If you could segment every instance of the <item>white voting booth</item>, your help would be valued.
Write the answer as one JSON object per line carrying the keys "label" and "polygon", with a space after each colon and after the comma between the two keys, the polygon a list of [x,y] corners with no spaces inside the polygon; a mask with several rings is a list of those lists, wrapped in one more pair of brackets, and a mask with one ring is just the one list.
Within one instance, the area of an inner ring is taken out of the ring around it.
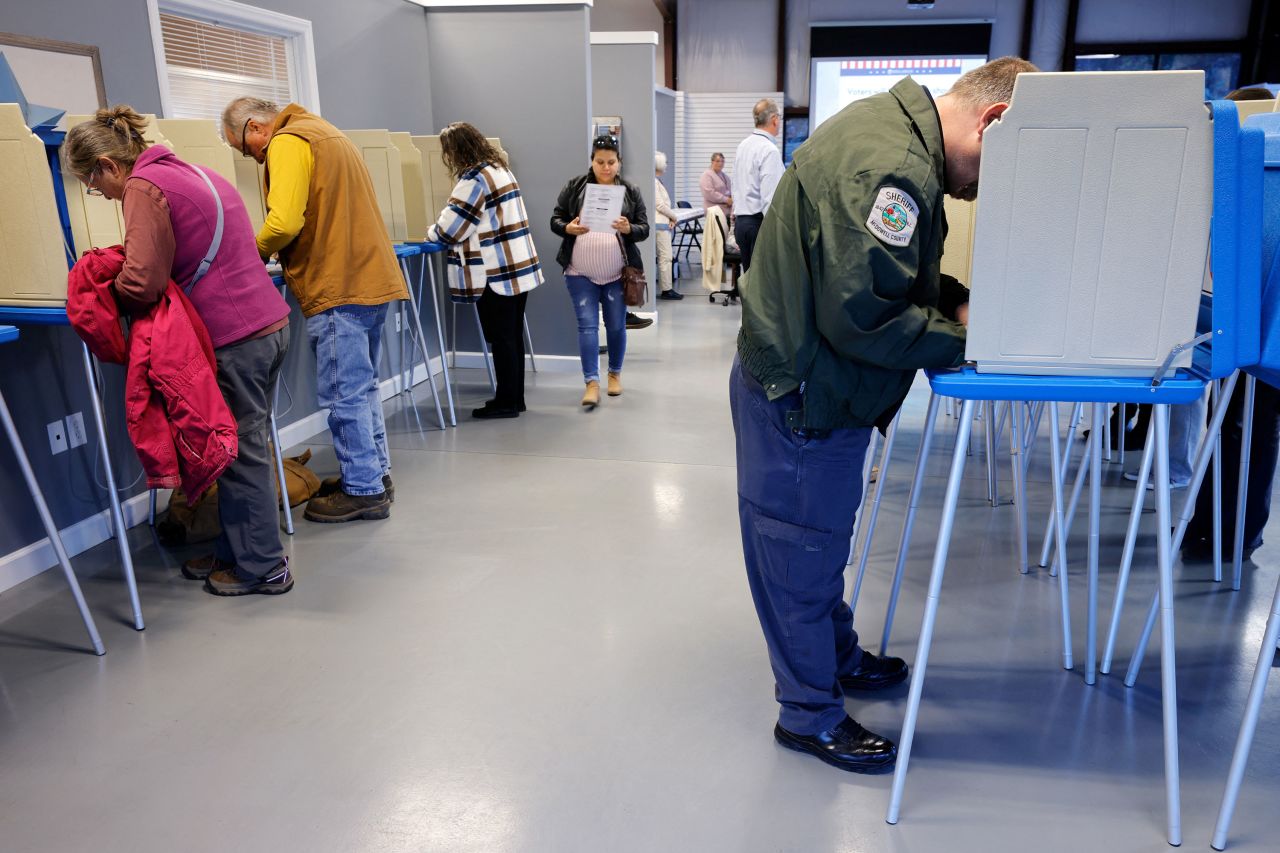
{"label": "white voting booth", "polygon": [[397,145],[392,141],[390,131],[383,130],[358,130],[344,131],[346,135],[359,148],[373,184],[382,216],[390,238],[394,242],[406,242],[408,238],[405,205],[404,179],[400,151]]}
{"label": "white voting booth", "polygon": [[237,188],[244,202],[255,233],[260,230],[265,218],[265,203],[262,186],[262,167],[251,158],[228,146],[219,133],[217,121],[205,119],[157,119],[158,130],[169,140],[169,146],[180,159],[192,164],[212,169]]}
{"label": "white voting booth", "polygon": [[[1210,114],[1204,102],[1204,77],[1201,71],[1030,73],[1018,76],[1010,108],[985,133],[980,180],[982,204],[977,213],[973,243],[970,319],[966,356],[982,372],[1027,374],[1154,375],[1174,347],[1193,339],[1206,266],[1212,198],[1212,147]],[[1190,364],[1189,350],[1172,361],[1175,368]]]}
{"label": "white voting booth", "polygon": [[42,306],[57,307],[65,304],[67,264],[52,179],[44,145],[29,129],[17,104],[0,104],[0,147],[5,153],[0,159],[0,185],[5,188],[0,197],[0,304],[37,307]]}

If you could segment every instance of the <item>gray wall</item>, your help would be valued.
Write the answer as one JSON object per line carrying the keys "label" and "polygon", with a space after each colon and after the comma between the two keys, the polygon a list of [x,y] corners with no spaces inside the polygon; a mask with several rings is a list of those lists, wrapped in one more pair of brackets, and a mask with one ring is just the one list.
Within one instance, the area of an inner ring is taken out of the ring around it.
{"label": "gray wall", "polygon": [[[532,11],[515,7],[499,10],[430,10],[425,13],[429,47],[433,113],[439,125],[467,120],[486,134],[501,137],[519,181],[547,282],[530,295],[526,310],[538,354],[577,356],[576,324],[561,269],[554,261],[561,242],[548,225],[560,190],[570,178],[588,170],[588,131],[591,99],[588,43],[589,23],[587,7],[559,7]],[[476,350],[476,338],[471,320],[460,311],[458,347],[464,350]],[[652,72],[642,78],[652,91]]]}
{"label": "gray wall", "polygon": [[667,155],[668,165],[662,180],[674,204],[677,199],[675,176],[677,172],[677,159],[675,147],[675,96],[659,90],[655,95],[656,127],[656,148]]}
{"label": "gray wall", "polygon": [[[590,47],[591,63],[591,102],[593,115],[609,116],[616,115],[622,117],[622,176],[640,188],[651,228],[655,218],[654,156],[656,135],[655,124],[655,96],[652,70],[655,59],[653,44],[595,44]],[[652,233],[640,248],[650,286],[650,302],[639,310],[652,310],[656,293],[656,241]]]}
{"label": "gray wall", "polygon": [[[325,116],[342,127],[386,127],[418,133],[433,132],[425,17],[419,8],[399,0],[250,0],[251,4],[308,19],[313,23],[321,103]],[[106,508],[106,492],[94,485],[95,442],[51,457],[45,424],[74,411],[83,411],[91,436],[93,429],[77,339],[68,328],[28,328],[17,343],[0,346],[0,386],[12,410],[58,526],[63,528]],[[99,46],[108,101],[130,103],[143,112],[160,112],[159,88],[145,0],[61,0],[39,3],[4,2],[0,7],[0,31]],[[0,557],[44,537],[7,443],[0,440],[0,493],[5,495],[0,521]],[[295,312],[292,349],[285,371],[295,402],[281,423],[291,423],[315,412],[314,368],[301,319]],[[125,434],[121,405],[123,369],[107,365],[107,411],[117,478],[122,486],[133,482],[141,469]],[[143,490],[140,482],[128,494]]]}
{"label": "gray wall", "polygon": [[663,17],[652,0],[595,0],[590,12],[590,27],[592,32],[609,31],[652,31],[657,33],[659,40],[656,53],[654,81],[658,85],[665,85],[665,37]]}

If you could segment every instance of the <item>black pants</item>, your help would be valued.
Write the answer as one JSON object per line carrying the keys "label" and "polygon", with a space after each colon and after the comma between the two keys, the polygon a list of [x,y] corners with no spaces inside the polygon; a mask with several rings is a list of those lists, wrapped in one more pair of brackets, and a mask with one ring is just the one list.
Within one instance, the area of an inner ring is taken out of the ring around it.
{"label": "black pants", "polygon": [[513,296],[501,295],[486,287],[478,303],[478,310],[485,339],[489,346],[493,360],[497,386],[495,405],[502,406],[518,407],[524,404],[524,349],[523,323],[528,292]]}
{"label": "black pants", "polygon": [[734,233],[737,241],[742,260],[741,266],[743,273],[749,269],[756,240],[763,218],[763,213],[747,215],[738,215],[735,219]]}
{"label": "black pants", "polygon": [[[1245,501],[1244,547],[1253,549],[1262,543],[1262,533],[1269,517],[1272,487],[1280,445],[1280,390],[1260,381],[1256,385],[1251,445],[1249,481]],[[1229,552],[1235,530],[1236,497],[1239,480],[1239,465],[1243,433],[1243,408],[1245,379],[1241,377],[1228,404],[1228,409],[1222,425],[1222,517],[1224,549]],[[1208,473],[1198,495],[1194,515],[1188,526],[1185,542],[1193,542],[1197,539],[1212,541],[1212,488]]]}
{"label": "black pants", "polygon": [[268,444],[269,420],[275,385],[289,345],[289,326],[269,335],[225,346],[216,350],[218,384],[236,420],[239,450],[237,457],[218,480],[218,504],[222,531],[215,543],[215,556],[220,560],[233,563],[245,571],[261,577],[278,565],[284,555],[279,530],[279,515],[275,468]]}

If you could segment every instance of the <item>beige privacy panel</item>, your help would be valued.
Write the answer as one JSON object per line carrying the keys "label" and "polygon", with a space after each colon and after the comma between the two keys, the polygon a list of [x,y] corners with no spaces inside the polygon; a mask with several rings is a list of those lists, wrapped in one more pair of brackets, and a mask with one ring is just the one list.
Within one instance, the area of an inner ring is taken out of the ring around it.
{"label": "beige privacy panel", "polygon": [[265,217],[265,203],[263,198],[261,168],[255,161],[227,145],[221,136],[216,121],[207,119],[159,119],[157,123],[161,132],[169,141],[169,145],[177,156],[188,163],[212,169],[238,188],[244,202],[255,234],[261,227]]}
{"label": "beige privacy panel", "polygon": [[944,196],[944,205],[948,228],[940,271],[955,278],[968,286],[971,278],[971,257],[974,226],[976,215],[976,203],[958,200],[948,196]]}
{"label": "beige privacy panel", "polygon": [[1242,101],[1236,102],[1236,106],[1239,119],[1242,123],[1248,117],[1256,114],[1265,113],[1276,112],[1277,100],[1262,99],[1258,100]]}
{"label": "beige privacy panel", "polygon": [[[1033,374],[1151,375],[1175,345],[1192,339],[1206,258],[1211,207],[1212,141],[1202,71],[1041,73],[1019,74],[1010,108],[985,133],[980,176],[981,202],[975,224],[967,356],[981,371]],[[1173,364],[1189,364],[1189,351]]]}
{"label": "beige privacy panel", "polygon": [[[439,136],[411,136],[412,143],[422,152],[429,224],[434,224],[446,206],[452,190],[457,182],[444,164]],[[502,148],[500,138],[487,138],[488,142],[497,150],[506,155]]]}
{"label": "beige privacy panel", "polygon": [[371,177],[380,208],[390,239],[394,242],[405,242],[408,238],[405,208],[404,183],[400,152],[387,130],[356,130],[343,132],[360,150]]}
{"label": "beige privacy panel", "polygon": [[44,145],[27,127],[18,104],[0,104],[0,185],[5,189],[0,195],[0,304],[27,306],[61,306],[66,300],[67,264],[53,184]]}
{"label": "beige privacy panel", "polygon": [[400,152],[405,206],[405,216],[407,239],[419,242],[424,239],[429,224],[426,200],[425,181],[422,152],[412,143],[411,136],[408,132],[390,132],[390,138]]}
{"label": "beige privacy panel", "polygon": [[235,172],[235,184],[246,206],[253,229],[257,233],[264,223],[267,207],[264,194],[264,168],[253,159],[238,152],[233,152],[233,164]]}
{"label": "beige privacy panel", "polygon": [[[77,178],[64,170],[63,175],[64,187],[76,256],[92,248],[101,248],[123,243],[124,227],[120,203],[98,196],[89,196]],[[142,116],[147,122],[143,132],[143,139],[150,144],[163,144],[169,147],[169,141],[160,132],[154,115],[149,114]],[[67,115],[65,124],[69,129],[81,123],[93,120],[91,115]]]}

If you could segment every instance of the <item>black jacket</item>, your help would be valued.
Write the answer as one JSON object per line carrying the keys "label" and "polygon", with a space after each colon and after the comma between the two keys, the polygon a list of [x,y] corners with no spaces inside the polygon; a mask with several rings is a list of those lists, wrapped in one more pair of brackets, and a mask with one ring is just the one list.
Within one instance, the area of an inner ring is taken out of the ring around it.
{"label": "black jacket", "polygon": [[[565,269],[570,264],[576,237],[567,233],[566,226],[580,214],[586,183],[597,183],[592,172],[570,179],[560,193],[550,223],[553,232],[563,238],[556,261]],[[650,231],[645,205],[639,189],[634,185],[620,178],[618,182],[626,188],[622,210],[622,214],[631,224],[631,234],[620,234],[625,247],[626,265],[643,270],[642,256],[636,244],[647,239]]]}

